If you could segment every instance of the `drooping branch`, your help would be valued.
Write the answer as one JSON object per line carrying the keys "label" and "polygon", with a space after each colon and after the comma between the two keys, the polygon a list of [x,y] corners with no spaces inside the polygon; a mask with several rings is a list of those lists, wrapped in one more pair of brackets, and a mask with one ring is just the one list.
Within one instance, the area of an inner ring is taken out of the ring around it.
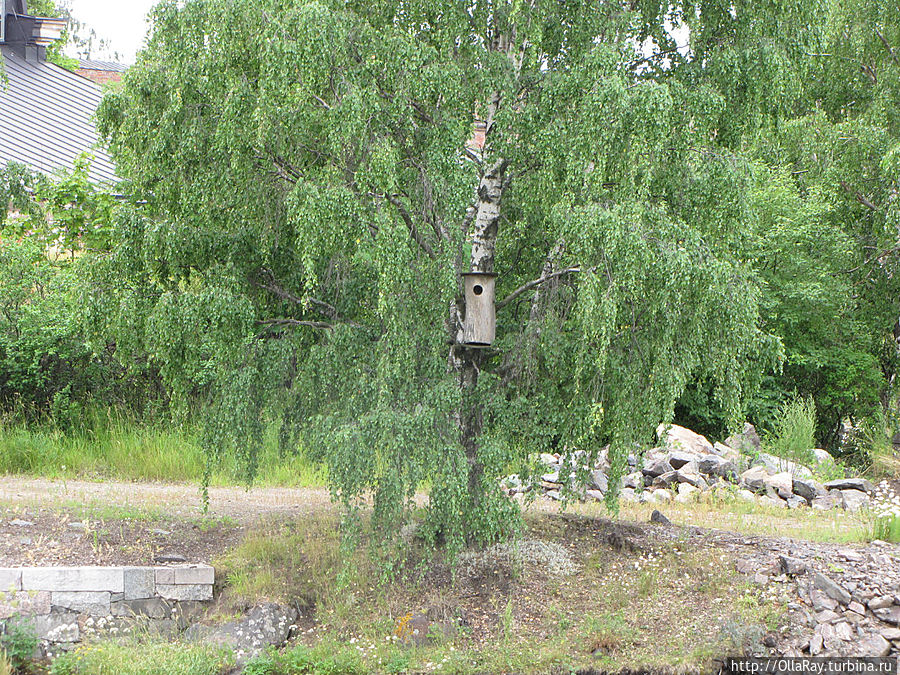
{"label": "drooping branch", "polygon": [[289,318],[275,318],[273,319],[261,320],[257,321],[257,325],[276,326],[287,326],[308,327],[318,329],[324,329],[329,330],[333,329],[333,324],[327,322],[300,320]]}
{"label": "drooping branch", "polygon": [[408,211],[400,199],[395,195],[385,195],[385,197],[397,210],[407,227],[413,239],[421,249],[432,259],[436,259],[436,255],[432,248],[420,233]]}
{"label": "drooping branch", "polygon": [[335,321],[358,327],[363,327],[354,321],[341,317],[336,307],[327,302],[311,297],[304,298],[286,289],[277,282],[271,270],[265,268],[260,271],[268,277],[268,281],[263,282],[257,279],[252,279],[251,284],[270,292],[284,300],[303,307],[312,306],[321,314]]}
{"label": "drooping branch", "polygon": [[855,190],[845,181],[841,179],[840,183],[841,187],[849,194],[854,197],[860,204],[873,211],[877,211],[877,207],[867,198],[860,192]]}
{"label": "drooping branch", "polygon": [[498,310],[506,306],[512,302],[518,297],[529,290],[538,286],[546,282],[567,274],[582,272],[582,268],[577,266],[564,269],[545,275],[538,279],[533,280],[526,283],[516,289],[501,301],[497,303],[496,307]]}
{"label": "drooping branch", "polygon": [[885,47],[895,64],[900,65],[900,58],[899,60],[896,52],[893,47],[879,29],[875,26],[874,30],[877,36]]}

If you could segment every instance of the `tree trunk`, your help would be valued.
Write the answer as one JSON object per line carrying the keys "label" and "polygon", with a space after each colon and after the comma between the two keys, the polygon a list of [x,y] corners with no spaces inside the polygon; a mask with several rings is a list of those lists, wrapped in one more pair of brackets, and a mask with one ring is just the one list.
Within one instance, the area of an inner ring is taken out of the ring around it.
{"label": "tree trunk", "polygon": [[[457,418],[461,443],[466,455],[468,466],[468,490],[472,507],[477,510],[481,504],[483,496],[482,481],[484,470],[478,451],[478,441],[483,425],[482,407],[475,394],[484,350],[465,346],[464,339],[465,303],[464,294],[460,291],[448,322],[451,346],[448,366],[457,374],[461,393],[461,405]],[[472,245],[470,260],[464,260],[461,256],[457,266],[463,267],[468,263],[468,269],[458,269],[457,273],[470,272],[492,273],[494,269],[494,254],[500,214],[500,204],[503,191],[506,186],[505,172],[507,164],[503,159],[488,167],[479,184],[470,240]]]}

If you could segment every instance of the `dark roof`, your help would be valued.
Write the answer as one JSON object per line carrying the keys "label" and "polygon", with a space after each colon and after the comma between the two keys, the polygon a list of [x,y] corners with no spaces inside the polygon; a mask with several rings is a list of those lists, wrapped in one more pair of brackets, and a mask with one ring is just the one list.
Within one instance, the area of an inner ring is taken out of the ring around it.
{"label": "dark roof", "polygon": [[124,72],[128,69],[126,65],[115,62],[83,59],[79,61],[79,68],[87,70],[94,70],[112,72]]}
{"label": "dark roof", "polygon": [[102,96],[100,87],[87,79],[45,61],[25,60],[5,46],[2,51],[7,83],[0,87],[0,166],[14,160],[49,175],[61,169],[72,169],[75,157],[88,150],[95,156],[89,172],[89,179],[94,183],[114,182],[118,180],[107,152],[98,145],[98,136],[93,117]]}

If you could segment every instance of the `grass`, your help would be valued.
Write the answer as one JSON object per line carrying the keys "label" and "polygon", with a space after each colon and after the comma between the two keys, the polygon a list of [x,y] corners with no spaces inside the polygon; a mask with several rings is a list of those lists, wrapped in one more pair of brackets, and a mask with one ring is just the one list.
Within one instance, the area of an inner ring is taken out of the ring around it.
{"label": "grass", "polygon": [[73,651],[56,659],[51,666],[50,675],[225,675],[233,665],[233,656],[226,650],[210,646],[154,642],[145,643],[104,641],[80,646]]}
{"label": "grass", "polygon": [[[437,560],[426,570],[421,564],[424,553],[414,544],[405,562],[390,576],[371,558],[365,537],[356,549],[343,546],[336,516],[268,521],[246,535],[244,542],[214,564],[225,572],[225,585],[217,607],[222,620],[263,599],[291,603],[301,608],[298,635],[282,654],[267,653],[252,664],[251,675],[288,675],[294,673],[369,672],[375,673],[422,672],[451,673],[510,672],[531,673],[568,672],[586,668],[615,671],[625,668],[703,669],[724,653],[736,653],[734,644],[777,624],[783,605],[761,595],[734,571],[734,563],[721,549],[697,548],[686,541],[643,540],[634,552],[614,550],[607,542],[609,527],[619,527],[607,519],[530,512],[526,516],[526,537],[559,543],[572,555],[580,570],[569,576],[550,573],[540,565],[516,563],[505,558],[487,559],[480,568],[462,573]],[[408,627],[423,616],[430,624],[425,642],[410,643]],[[445,632],[435,628],[447,621],[455,628]]]}
{"label": "grass", "polygon": [[[80,430],[64,431],[52,425],[35,426],[0,418],[0,474],[17,474],[59,479],[146,481],[161,482],[200,482],[206,466],[206,455],[198,443],[196,430],[160,424],[140,423],[114,411],[102,412],[95,410],[87,413]],[[284,455],[278,450],[277,429],[274,423],[267,428],[259,461],[256,484],[264,486],[302,487],[323,485],[324,471],[310,463],[302,454]],[[244,469],[236,457],[224,457],[212,470],[211,485],[234,485],[244,482]]]}

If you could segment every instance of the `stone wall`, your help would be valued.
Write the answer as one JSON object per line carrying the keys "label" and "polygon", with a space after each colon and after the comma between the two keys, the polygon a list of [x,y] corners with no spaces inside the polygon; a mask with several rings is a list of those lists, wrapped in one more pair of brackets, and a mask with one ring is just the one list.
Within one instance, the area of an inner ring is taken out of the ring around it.
{"label": "stone wall", "polygon": [[185,627],[189,619],[198,613],[206,602],[213,599],[214,568],[206,564],[166,567],[46,567],[0,568],[0,624],[16,617],[32,622],[45,651],[53,651],[55,647],[68,646],[89,636],[126,634],[138,628],[159,632],[171,632]]}

